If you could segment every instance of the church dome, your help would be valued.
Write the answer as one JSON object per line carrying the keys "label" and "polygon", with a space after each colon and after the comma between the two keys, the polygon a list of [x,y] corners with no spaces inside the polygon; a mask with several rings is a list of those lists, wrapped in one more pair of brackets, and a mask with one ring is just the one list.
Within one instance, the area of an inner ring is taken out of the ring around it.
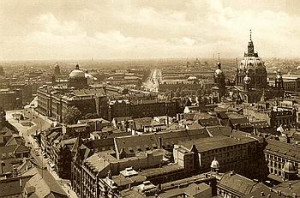
{"label": "church dome", "polygon": [[283,171],[286,173],[292,173],[296,174],[297,172],[296,168],[295,167],[292,162],[289,161],[285,163],[284,166]]}
{"label": "church dome", "polygon": [[242,70],[246,70],[250,69],[255,70],[261,68],[265,68],[264,63],[261,59],[260,57],[256,57],[252,56],[254,57],[245,57],[243,58],[245,59],[241,60],[240,65],[240,69]]}
{"label": "church dome", "polygon": [[214,169],[219,169],[220,166],[218,161],[214,158],[215,159],[211,162],[211,166],[210,167]]}
{"label": "church dome", "polygon": [[85,74],[81,69],[80,71],[79,66],[77,63],[76,68],[77,69],[73,70],[69,75],[69,78],[73,78],[71,79],[78,78],[85,78]]}

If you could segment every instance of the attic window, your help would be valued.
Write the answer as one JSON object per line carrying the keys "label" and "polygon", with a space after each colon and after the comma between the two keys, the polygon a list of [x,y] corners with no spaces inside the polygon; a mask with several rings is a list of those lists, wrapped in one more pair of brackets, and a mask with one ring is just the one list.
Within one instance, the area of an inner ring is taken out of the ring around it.
{"label": "attic window", "polygon": [[142,150],[140,146],[137,146],[137,150],[141,152]]}
{"label": "attic window", "polygon": [[129,151],[131,152],[134,152],[133,148],[129,147]]}

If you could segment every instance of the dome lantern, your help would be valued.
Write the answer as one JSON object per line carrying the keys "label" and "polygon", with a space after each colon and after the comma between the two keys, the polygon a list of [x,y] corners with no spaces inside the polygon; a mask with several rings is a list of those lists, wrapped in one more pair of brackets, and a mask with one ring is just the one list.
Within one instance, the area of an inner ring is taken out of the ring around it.
{"label": "dome lantern", "polygon": [[211,163],[210,168],[211,166],[211,171],[214,172],[218,172],[218,171],[220,167],[219,163],[214,156],[214,159]]}

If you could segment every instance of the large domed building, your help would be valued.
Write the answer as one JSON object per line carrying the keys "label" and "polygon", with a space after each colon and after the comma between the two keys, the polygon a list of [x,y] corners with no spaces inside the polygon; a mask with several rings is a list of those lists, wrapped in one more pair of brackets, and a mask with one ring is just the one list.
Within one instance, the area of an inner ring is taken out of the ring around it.
{"label": "large domed building", "polygon": [[251,34],[251,29],[250,31],[250,40],[248,43],[248,51],[244,53],[244,57],[240,62],[237,69],[236,76],[236,85],[243,86],[244,86],[245,81],[244,80],[249,78],[244,78],[248,75],[248,76],[251,80],[249,86],[250,87],[255,89],[259,89],[266,88],[267,86],[267,71],[265,66],[264,63],[260,57],[259,57],[257,52],[255,52]]}
{"label": "large domed building", "polygon": [[85,72],[81,70],[80,69],[78,64],[77,64],[75,69],[69,74],[69,87],[73,87],[78,89],[82,88],[86,88],[88,86],[87,79],[85,75]]}
{"label": "large domed building", "polygon": [[267,72],[266,67],[264,63],[260,57],[259,57],[257,52],[255,52],[251,34],[251,29],[250,31],[250,40],[248,43],[248,50],[244,53],[244,57],[237,66],[236,74],[235,79],[235,88],[237,93],[240,97],[241,101],[249,103],[256,103],[261,100],[262,96],[268,98],[268,99],[278,97],[284,97],[283,82],[282,77],[280,73],[277,73],[275,81],[275,88],[268,85],[267,76]]}

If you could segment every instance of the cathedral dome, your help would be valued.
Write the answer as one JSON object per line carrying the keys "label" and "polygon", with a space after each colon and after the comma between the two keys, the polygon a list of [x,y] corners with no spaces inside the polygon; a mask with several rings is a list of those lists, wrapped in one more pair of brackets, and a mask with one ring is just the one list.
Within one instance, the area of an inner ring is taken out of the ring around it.
{"label": "cathedral dome", "polygon": [[297,173],[297,171],[295,167],[292,162],[289,161],[285,163],[284,166],[283,171],[286,173]]}
{"label": "cathedral dome", "polygon": [[240,65],[240,69],[242,70],[246,70],[250,69],[255,70],[260,68],[264,69],[265,68],[264,63],[261,59],[260,57],[245,57],[243,58],[245,59],[241,60]]}
{"label": "cathedral dome", "polygon": [[78,78],[85,78],[85,74],[81,69],[80,71],[79,66],[77,63],[76,68],[77,69],[73,70],[69,75],[69,78],[73,78],[71,79]]}

